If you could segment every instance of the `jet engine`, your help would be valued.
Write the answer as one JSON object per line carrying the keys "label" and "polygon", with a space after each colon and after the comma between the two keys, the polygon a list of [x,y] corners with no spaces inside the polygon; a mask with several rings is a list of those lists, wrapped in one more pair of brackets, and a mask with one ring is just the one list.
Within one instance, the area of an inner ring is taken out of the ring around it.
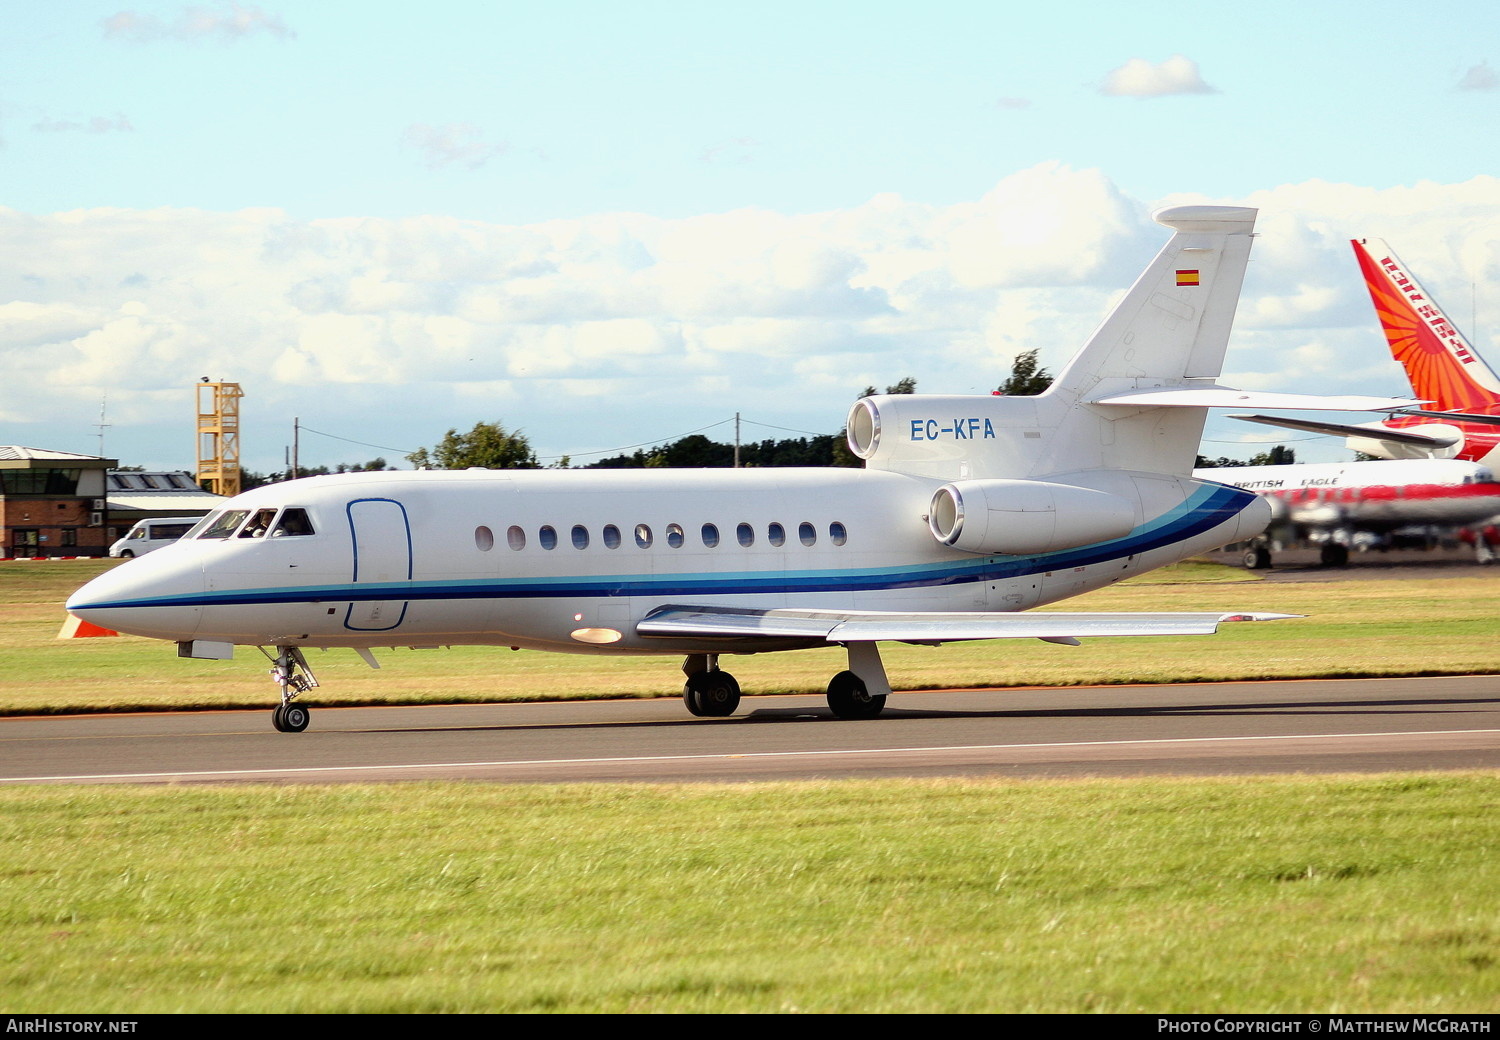
{"label": "jet engine", "polygon": [[1136,504],[1118,495],[1078,486],[1031,480],[989,479],[952,482],[939,488],[932,499],[928,523],[933,536],[942,544],[968,553],[1022,555],[1057,551],[1122,537],[1132,530],[1136,522]]}

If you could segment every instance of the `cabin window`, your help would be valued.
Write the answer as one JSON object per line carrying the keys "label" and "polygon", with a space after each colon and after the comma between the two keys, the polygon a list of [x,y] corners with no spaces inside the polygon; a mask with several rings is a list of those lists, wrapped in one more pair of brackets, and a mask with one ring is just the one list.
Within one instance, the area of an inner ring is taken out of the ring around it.
{"label": "cabin window", "polygon": [[830,524],[829,529],[829,536],[834,545],[841,546],[845,544],[847,540],[847,532],[844,524],[836,521]]}
{"label": "cabin window", "polygon": [[667,539],[669,546],[675,549],[682,547],[685,541],[685,535],[683,529],[680,525],[674,523],[667,526]]}
{"label": "cabin window", "polygon": [[811,546],[815,544],[816,540],[816,531],[813,525],[807,522],[802,522],[799,526],[799,539],[804,546]]}
{"label": "cabin window", "polygon": [[720,538],[719,532],[715,524],[709,523],[702,524],[701,533],[702,541],[705,546],[711,548],[715,547],[719,544]]}
{"label": "cabin window", "polygon": [[222,539],[230,537],[243,521],[248,514],[249,510],[227,510],[218,515],[206,528],[199,537],[203,538]]}
{"label": "cabin window", "polygon": [[539,543],[544,550],[552,550],[556,548],[558,540],[557,534],[554,528],[549,525],[543,525],[539,531]]}
{"label": "cabin window", "polygon": [[635,543],[638,547],[644,549],[649,548],[653,543],[653,534],[651,529],[648,525],[642,524],[635,525],[634,534]]}
{"label": "cabin window", "polygon": [[773,522],[768,527],[768,539],[773,546],[780,547],[784,545],[786,539],[784,526],[777,522]]}
{"label": "cabin window", "polygon": [[745,523],[740,523],[737,527],[737,539],[740,545],[744,547],[751,547],[754,542],[754,530],[751,524]]}
{"label": "cabin window", "polygon": [[511,549],[517,551],[524,550],[526,543],[526,538],[524,530],[518,526],[513,525],[508,528],[507,535],[508,544]]}
{"label": "cabin window", "polygon": [[582,525],[573,525],[571,532],[571,540],[575,549],[582,550],[588,547],[590,540],[588,529]]}
{"label": "cabin window", "polygon": [[618,527],[612,524],[604,527],[602,531],[603,541],[607,549],[617,549],[621,544],[621,533]]}
{"label": "cabin window", "polygon": [[[295,536],[305,536],[315,534],[314,529],[304,508],[288,508],[283,511],[278,522],[272,532],[272,537]],[[493,545],[493,536],[490,534],[490,544]],[[480,528],[487,532],[488,528]]]}
{"label": "cabin window", "polygon": [[493,549],[495,540],[492,530],[486,526],[479,526],[475,528],[474,536],[476,547],[483,552],[488,552]]}

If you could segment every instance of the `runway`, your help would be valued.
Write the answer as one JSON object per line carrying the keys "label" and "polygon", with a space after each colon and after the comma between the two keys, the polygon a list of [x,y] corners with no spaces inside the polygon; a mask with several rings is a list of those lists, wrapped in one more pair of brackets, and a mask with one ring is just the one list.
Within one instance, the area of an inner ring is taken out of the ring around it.
{"label": "runway", "polygon": [[677,699],[381,708],[313,708],[311,727],[301,735],[274,732],[268,710],[0,719],[0,783],[333,783],[444,779],[520,782],[749,781],[863,777],[984,776],[1029,777],[1351,772],[1500,768],[1500,676],[1274,682],[897,693],[875,721],[837,721],[819,696],[746,697],[738,714],[726,719],[694,719]]}

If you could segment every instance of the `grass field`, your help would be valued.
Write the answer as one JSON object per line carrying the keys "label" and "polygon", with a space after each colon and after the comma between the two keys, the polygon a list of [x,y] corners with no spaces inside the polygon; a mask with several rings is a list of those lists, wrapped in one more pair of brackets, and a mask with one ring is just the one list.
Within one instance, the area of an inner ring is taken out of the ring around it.
{"label": "grass field", "polygon": [[425,784],[318,787],[1,789],[0,807],[0,1006],[8,1012],[1086,1012],[1500,1012],[1500,786],[1492,773],[1437,776],[1015,782],[1000,780],[890,781],[706,786]]}
{"label": "grass field", "polygon": [[[1237,568],[1191,563],[1058,604],[1066,610],[1265,610],[1308,615],[1275,623],[1226,625],[1215,637],[1095,639],[1073,648],[1026,639],[959,643],[933,648],[886,644],[882,650],[895,689],[1192,681],[1294,677],[1483,674],[1498,670],[1494,633],[1500,630],[1500,600],[1492,577],[1295,584],[1258,582]],[[172,645],[133,637],[57,640],[69,591],[109,564],[81,562],[0,565],[0,714],[213,707],[263,707],[275,700],[266,664],[253,649],[240,648],[234,661],[179,660]],[[350,651],[309,652],[323,686],[305,699],[323,705],[677,696],[683,680],[675,657],[603,658],[489,648],[377,651],[384,667],[372,671]],[[821,692],[830,676],[845,666],[841,649],[725,658],[747,693]]]}
{"label": "grass field", "polygon": [[[416,783],[394,785],[0,788],[0,1005],[7,1013],[296,1012],[812,1013],[1153,1012],[1495,1013],[1500,1007],[1500,773],[1426,775],[1035,781],[989,779],[716,785],[523,785]],[[1499,609],[1487,578],[1299,585],[1248,582],[1246,573],[1192,565],[1069,602],[1067,609],[1259,609],[1311,614],[1303,620],[1227,627],[1213,638],[1094,640],[1077,649],[1017,640],[889,650],[888,665],[898,687],[1492,672]],[[62,599],[99,564],[0,566],[0,712],[269,705],[274,693],[258,660],[180,661],[167,645],[131,638],[56,641]],[[372,672],[347,651],[312,657],[324,683],[315,704],[677,695],[676,659],[608,659],[464,649],[389,652]],[[820,651],[734,659],[730,666],[752,692],[820,690],[842,655]]]}

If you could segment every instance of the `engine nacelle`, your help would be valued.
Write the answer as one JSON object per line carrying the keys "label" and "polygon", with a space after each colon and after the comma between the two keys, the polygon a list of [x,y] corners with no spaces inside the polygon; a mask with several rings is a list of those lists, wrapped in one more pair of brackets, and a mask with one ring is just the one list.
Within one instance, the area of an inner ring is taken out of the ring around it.
{"label": "engine nacelle", "polygon": [[991,479],[952,482],[937,489],[929,511],[929,529],[940,543],[969,553],[1025,555],[1057,551],[1122,537],[1135,527],[1137,512],[1136,504],[1119,495],[1078,486],[1031,480]]}
{"label": "engine nacelle", "polygon": [[979,395],[878,395],[856,401],[847,422],[847,440],[850,451],[870,467],[942,479],[976,479],[1028,472],[1045,443],[1043,415],[1056,410],[1043,397]]}

